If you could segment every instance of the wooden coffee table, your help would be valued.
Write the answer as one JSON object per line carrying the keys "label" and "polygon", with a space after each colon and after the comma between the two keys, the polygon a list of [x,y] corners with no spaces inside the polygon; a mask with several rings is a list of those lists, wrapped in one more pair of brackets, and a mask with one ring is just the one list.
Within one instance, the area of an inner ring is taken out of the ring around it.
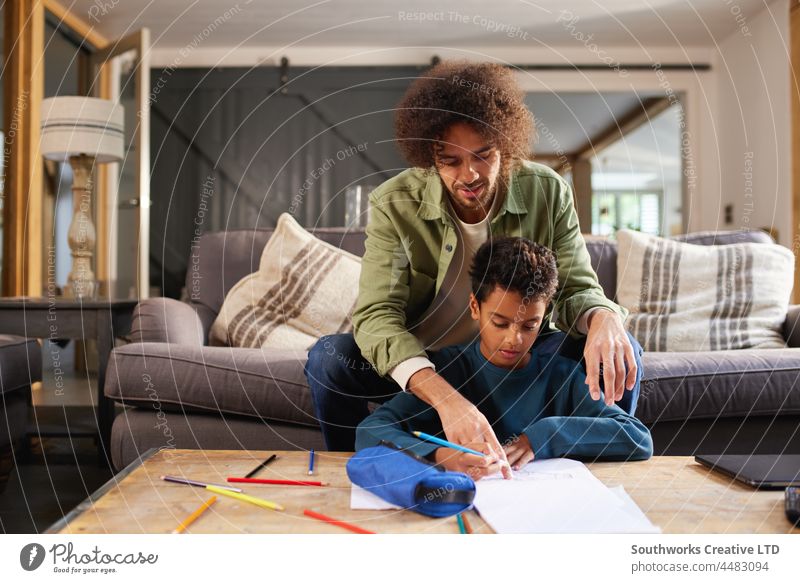
{"label": "wooden coffee table", "polygon": [[[307,476],[308,453],[304,452],[165,450],[149,451],[49,529],[47,533],[169,533],[211,495],[206,490],[162,481],[160,475],[169,474],[223,484],[228,476],[243,476],[272,454],[277,453],[279,457],[256,476],[264,478],[321,480],[327,487],[278,486],[239,484],[245,493],[277,502],[285,506],[285,512],[275,512],[220,496],[214,506],[187,530],[192,533],[344,533],[348,531],[305,517],[302,511],[307,508],[382,533],[458,533],[456,518],[432,519],[410,511],[370,511],[350,509],[350,484],[345,471],[345,464],[351,453],[317,452],[314,479]],[[656,457],[644,462],[606,462],[587,464],[591,471],[608,486],[622,485],[651,521],[667,533],[800,533],[800,529],[793,528],[783,514],[783,491],[756,491],[709,470],[693,461],[692,457]],[[493,532],[473,510],[467,513],[475,533]]]}

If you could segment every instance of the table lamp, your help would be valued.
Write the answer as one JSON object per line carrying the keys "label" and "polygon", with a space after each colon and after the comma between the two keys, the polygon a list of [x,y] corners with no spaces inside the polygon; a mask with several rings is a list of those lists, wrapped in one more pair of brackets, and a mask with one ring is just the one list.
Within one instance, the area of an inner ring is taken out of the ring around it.
{"label": "table lamp", "polygon": [[93,298],[97,290],[92,264],[96,238],[92,217],[92,172],[95,164],[115,162],[122,160],[124,151],[124,110],[122,106],[111,101],[90,97],[67,96],[44,99],[42,103],[41,116],[41,152],[45,159],[70,162],[73,173],[73,215],[68,234],[68,241],[73,260],[65,291],[65,296],[81,298]]}

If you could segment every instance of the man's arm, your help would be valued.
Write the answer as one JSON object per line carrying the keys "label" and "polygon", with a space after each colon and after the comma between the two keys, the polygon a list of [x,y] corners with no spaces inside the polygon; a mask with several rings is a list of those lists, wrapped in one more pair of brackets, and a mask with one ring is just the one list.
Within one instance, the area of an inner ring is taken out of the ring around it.
{"label": "man's arm", "polygon": [[365,253],[362,258],[358,300],[353,314],[354,338],[365,359],[372,364],[381,376],[385,376],[400,363],[415,357],[426,357],[424,348],[417,338],[407,330],[406,313],[409,297],[409,270],[408,244],[404,244],[386,212],[370,198],[370,219],[366,229]]}
{"label": "man's arm", "polygon": [[[604,308],[617,314],[623,322],[628,314],[627,310],[606,297],[591,264],[591,259],[581,232],[571,190],[566,182],[558,180],[559,193],[558,200],[559,208],[554,219],[553,249],[557,258],[559,281],[559,288],[554,299],[557,326],[574,337],[587,333],[580,331],[579,324],[586,324],[588,319],[588,311],[594,308]],[[578,320],[585,314],[583,321]]]}
{"label": "man's arm", "polygon": [[586,334],[587,338],[584,354],[586,364],[588,389],[593,399],[601,399],[600,376],[602,367],[606,401],[610,404],[621,399],[626,389],[631,390],[635,385],[637,369],[633,348],[624,328],[624,323],[629,311],[606,298],[591,264],[591,260],[582,235],[573,203],[572,192],[567,183],[559,179],[560,209],[554,221],[554,248],[558,264],[560,287],[554,299],[557,319],[556,325],[574,337]]}

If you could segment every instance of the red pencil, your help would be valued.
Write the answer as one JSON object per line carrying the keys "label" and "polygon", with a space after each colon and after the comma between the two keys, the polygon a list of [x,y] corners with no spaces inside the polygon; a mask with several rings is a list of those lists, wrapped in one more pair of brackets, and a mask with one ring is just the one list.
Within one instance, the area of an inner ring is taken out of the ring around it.
{"label": "red pencil", "polygon": [[361,534],[376,534],[375,532],[364,529],[352,524],[332,518],[328,516],[315,512],[311,510],[305,509],[304,512],[305,515],[354,532]]}
{"label": "red pencil", "polygon": [[323,482],[317,481],[291,480],[268,479],[252,478],[228,477],[226,482],[233,483],[245,483],[262,484],[285,485],[310,486],[324,486]]}

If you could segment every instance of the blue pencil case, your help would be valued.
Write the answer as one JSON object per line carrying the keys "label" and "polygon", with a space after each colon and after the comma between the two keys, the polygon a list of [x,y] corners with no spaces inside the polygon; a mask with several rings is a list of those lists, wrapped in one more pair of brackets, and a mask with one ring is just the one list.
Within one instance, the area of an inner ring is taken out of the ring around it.
{"label": "blue pencil case", "polygon": [[355,484],[391,503],[431,517],[443,517],[455,515],[470,508],[474,499],[476,490],[474,481],[464,473],[445,471],[412,453],[387,444],[363,449],[352,456],[346,466],[348,477]]}

